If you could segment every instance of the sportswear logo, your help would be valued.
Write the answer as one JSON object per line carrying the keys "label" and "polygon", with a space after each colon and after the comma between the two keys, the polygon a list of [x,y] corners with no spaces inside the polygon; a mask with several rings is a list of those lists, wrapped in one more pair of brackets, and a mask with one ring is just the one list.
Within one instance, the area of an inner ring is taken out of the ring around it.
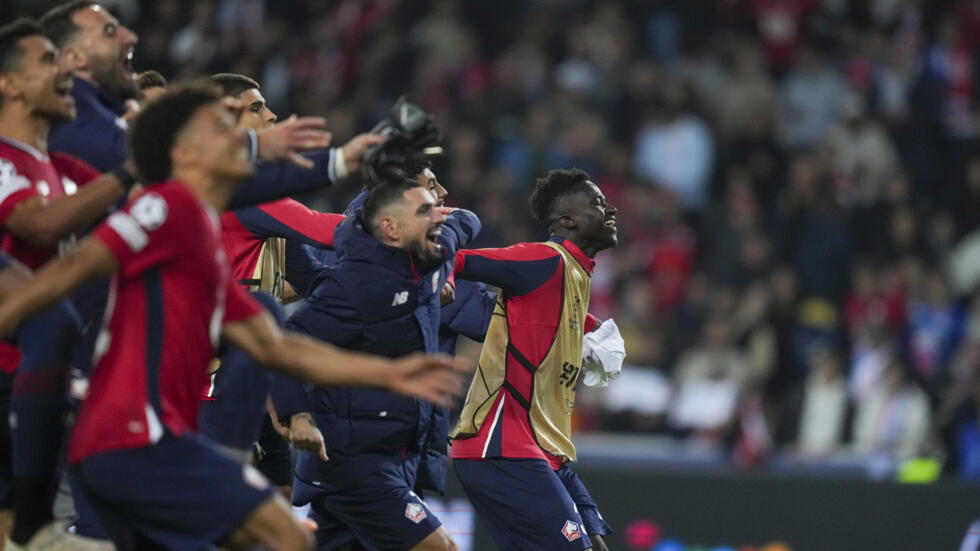
{"label": "sportswear logo", "polygon": [[414,503],[408,503],[406,509],[405,516],[414,523],[418,524],[427,517],[426,511],[420,504]]}
{"label": "sportswear logo", "polygon": [[392,307],[400,305],[407,303],[408,297],[408,291],[404,291],[395,293],[392,304],[391,305]]}
{"label": "sportswear logo", "polygon": [[562,533],[568,541],[573,541],[577,540],[581,538],[581,532],[578,524],[569,520],[567,520],[562,529]]}

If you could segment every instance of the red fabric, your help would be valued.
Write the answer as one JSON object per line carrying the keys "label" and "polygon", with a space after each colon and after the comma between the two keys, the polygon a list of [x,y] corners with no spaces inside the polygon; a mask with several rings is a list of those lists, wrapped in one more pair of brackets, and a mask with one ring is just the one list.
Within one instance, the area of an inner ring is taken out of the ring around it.
{"label": "red fabric", "polygon": [[[53,200],[75,192],[76,187],[87,183],[99,175],[97,171],[76,158],[63,154],[52,154],[50,157],[22,143],[3,138],[0,142],[0,226],[5,226],[10,215],[16,206],[26,199],[39,196],[47,200]],[[57,253],[57,248],[44,249],[33,246],[6,230],[0,242],[0,248],[33,270],[39,268]]]}
{"label": "red fabric", "polygon": [[[30,198],[40,196],[51,200],[74,192],[74,187],[84,185],[99,175],[96,170],[78,159],[62,153],[54,153],[49,156],[19,142],[0,137],[0,224],[5,230],[0,238],[0,248],[30,268],[35,270],[52,258],[57,252],[56,248],[46,249],[35,247],[6,230],[5,226],[11,213],[20,202]],[[6,343],[0,343],[0,369],[7,373],[13,373],[19,364],[21,357],[19,350],[14,346]]]}
{"label": "red fabric", "polygon": [[[564,261],[558,252],[541,243],[524,243],[505,248],[460,251],[456,259],[457,278],[487,280],[492,279],[502,287],[507,317],[510,343],[527,361],[536,366],[542,362],[552,347],[559,325],[564,299]],[[452,456],[457,458],[480,459],[487,457],[488,442],[498,433],[501,443],[501,457],[545,459],[557,470],[564,460],[541,449],[534,436],[528,413],[516,399],[503,389],[475,438],[454,439],[452,446]],[[506,380],[524,398],[531,402],[534,395],[534,377],[513,353],[508,352],[506,360]],[[595,263],[570,241],[564,240],[560,244],[566,248],[591,275]],[[509,290],[511,286],[516,288],[531,280],[536,286],[532,291],[515,294]],[[583,323],[583,331],[593,330],[597,320],[590,315]],[[540,261],[550,258],[558,260],[553,267]],[[474,257],[480,257],[480,267],[473,261]],[[471,273],[475,269],[485,273]],[[540,272],[549,269],[548,274]]]}
{"label": "red fabric", "polygon": [[[164,426],[175,435],[196,429],[202,379],[214,354],[221,322],[233,321],[258,314],[262,307],[233,283],[221,243],[217,215],[179,182],[165,182],[133,199],[123,211],[115,213],[92,234],[110,249],[119,266],[112,282],[103,337],[109,343],[91,373],[88,396],[82,405],[70,444],[69,459],[73,464],[100,452],[152,445]],[[154,336],[163,339],[157,351],[151,341]],[[159,395],[159,403],[154,405],[153,394]],[[159,368],[152,379],[154,364]]]}

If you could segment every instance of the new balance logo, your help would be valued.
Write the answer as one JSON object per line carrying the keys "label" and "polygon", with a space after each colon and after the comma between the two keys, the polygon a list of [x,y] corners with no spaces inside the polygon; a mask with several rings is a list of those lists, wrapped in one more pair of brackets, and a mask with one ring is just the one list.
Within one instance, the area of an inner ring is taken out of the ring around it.
{"label": "new balance logo", "polygon": [[392,307],[400,305],[407,303],[409,291],[403,291],[395,294],[391,305]]}

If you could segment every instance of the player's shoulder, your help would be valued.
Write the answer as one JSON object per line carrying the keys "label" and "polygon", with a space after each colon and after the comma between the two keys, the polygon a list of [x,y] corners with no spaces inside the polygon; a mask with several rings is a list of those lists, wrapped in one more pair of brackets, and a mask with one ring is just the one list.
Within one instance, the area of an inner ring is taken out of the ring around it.
{"label": "player's shoulder", "polygon": [[59,151],[52,151],[49,155],[52,163],[59,172],[71,176],[88,180],[98,177],[101,173],[91,165],[79,158],[71,154]]}
{"label": "player's shoulder", "polygon": [[144,227],[151,230],[166,225],[174,227],[194,226],[202,217],[202,208],[198,201],[184,185],[175,181],[170,181],[152,185],[129,201],[125,210]]}
{"label": "player's shoulder", "polygon": [[46,165],[51,162],[49,157],[34,149],[22,144],[16,145],[0,138],[0,169],[5,169],[0,175],[5,174],[10,174],[14,172],[23,173],[27,173],[31,172],[38,167]]}

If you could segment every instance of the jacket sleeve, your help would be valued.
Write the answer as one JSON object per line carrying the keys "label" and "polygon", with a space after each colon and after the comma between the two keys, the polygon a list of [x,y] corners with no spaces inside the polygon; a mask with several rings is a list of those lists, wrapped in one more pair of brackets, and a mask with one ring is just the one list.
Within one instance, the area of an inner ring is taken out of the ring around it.
{"label": "jacket sleeve", "polygon": [[446,219],[443,225],[443,230],[439,238],[439,242],[443,249],[451,254],[453,254],[472,240],[478,235],[481,228],[481,223],[479,219],[473,212],[463,209],[457,209],[451,213]]}
{"label": "jacket sleeve", "polygon": [[337,179],[333,170],[334,160],[334,148],[305,153],[304,156],[313,161],[315,166],[311,169],[306,169],[287,162],[269,163],[261,162],[257,163],[254,177],[239,187],[226,208],[230,210],[269,202],[281,198],[313,191],[334,184]]}
{"label": "jacket sleeve", "polygon": [[560,266],[560,256],[552,249],[544,245],[533,243],[521,243],[505,248],[497,248],[462,250],[457,253],[453,272],[456,279],[479,281],[499,287],[510,295],[519,296],[532,292],[546,282]]}
{"label": "jacket sleeve", "polygon": [[497,297],[496,293],[489,291],[483,283],[461,280],[456,285],[455,300],[441,308],[440,333],[447,331],[456,334],[460,334],[478,342],[483,342],[493,313]]}
{"label": "jacket sleeve", "polygon": [[235,210],[234,214],[245,228],[259,238],[281,237],[293,241],[321,248],[332,248],[335,228],[344,219],[343,215],[315,211],[292,199],[286,198],[280,200]]}
{"label": "jacket sleeve", "polygon": [[305,297],[313,286],[315,281],[329,265],[335,262],[336,256],[333,251],[313,248],[299,241],[287,240],[285,255],[285,279],[298,294]]}

